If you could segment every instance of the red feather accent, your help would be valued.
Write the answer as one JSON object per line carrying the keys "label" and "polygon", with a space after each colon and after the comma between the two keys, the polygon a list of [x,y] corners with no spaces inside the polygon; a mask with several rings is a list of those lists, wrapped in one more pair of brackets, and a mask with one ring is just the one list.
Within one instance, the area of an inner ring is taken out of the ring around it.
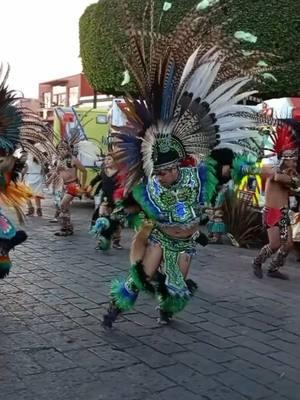
{"label": "red feather accent", "polygon": [[124,199],[124,188],[122,187],[120,187],[116,189],[113,194],[113,199],[115,203]]}
{"label": "red feather accent", "polygon": [[116,188],[113,194],[113,199],[115,203],[124,199],[124,185],[126,176],[122,174],[118,174],[116,178]]}
{"label": "red feather accent", "polygon": [[297,148],[297,145],[293,136],[291,127],[287,125],[278,125],[275,131],[270,132],[270,137],[273,143],[273,149],[272,149],[275,154],[280,155],[283,151],[288,150],[292,150]]}
{"label": "red feather accent", "polygon": [[197,162],[196,158],[195,158],[192,156],[187,156],[180,164],[181,167],[195,167],[197,166]]}

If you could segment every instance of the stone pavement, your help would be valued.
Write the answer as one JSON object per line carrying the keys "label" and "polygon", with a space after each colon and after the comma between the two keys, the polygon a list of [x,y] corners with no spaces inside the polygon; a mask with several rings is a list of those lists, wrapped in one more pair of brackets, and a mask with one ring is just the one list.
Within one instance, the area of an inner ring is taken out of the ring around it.
{"label": "stone pavement", "polygon": [[[194,261],[191,277],[199,283],[199,291],[185,311],[180,313],[170,327],[159,327],[156,322],[155,304],[144,295],[140,296],[135,311],[125,314],[111,331],[104,330],[99,323],[106,306],[110,277],[126,274],[128,251],[114,250],[105,255],[95,250],[95,241],[86,233],[92,210],[91,205],[77,201],[74,208],[76,232],[74,236],[60,239],[52,235],[56,227],[48,223],[47,218],[40,219],[36,217],[29,220],[27,227],[30,239],[12,253],[14,267],[9,278],[0,283],[0,400],[7,400],[202,400],[300,400],[300,270],[291,256],[288,269],[291,279],[287,283],[266,278],[260,281],[252,277],[250,264],[253,251],[224,246],[211,246],[201,250]],[[124,234],[125,247],[129,248],[130,232]],[[51,217],[54,210],[48,207],[44,213]]]}

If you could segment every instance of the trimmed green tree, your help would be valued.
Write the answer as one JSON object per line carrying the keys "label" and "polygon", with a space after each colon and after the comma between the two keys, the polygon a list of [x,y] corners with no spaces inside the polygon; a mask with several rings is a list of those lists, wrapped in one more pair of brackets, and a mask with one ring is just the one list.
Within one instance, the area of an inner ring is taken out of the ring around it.
{"label": "trimmed green tree", "polygon": [[[243,31],[250,32],[258,38],[256,44],[244,42],[241,44],[246,51],[256,49],[277,54],[281,68],[274,71],[273,75],[277,78],[277,82],[270,80],[264,88],[262,94],[264,98],[300,95],[300,42],[298,37],[300,30],[300,19],[296,11],[299,0],[271,0],[267,3],[263,0],[233,0],[229,4],[225,18],[229,18],[228,33],[233,35],[237,31]],[[89,6],[80,19],[80,48],[84,72],[91,86],[99,92],[108,94],[119,95],[124,93],[124,87],[121,86],[124,68],[115,51],[114,44],[125,51],[126,35],[120,28],[120,22],[122,18],[122,8],[119,0],[100,0],[95,4]],[[181,18],[199,1],[191,0],[173,0],[171,8],[163,14],[161,29],[162,33],[166,33],[172,30]],[[142,21],[142,18],[145,2],[140,0],[130,0],[129,7],[137,22]],[[162,15],[164,0],[156,0],[156,9],[155,20],[157,25]],[[126,86],[126,91],[134,91],[134,86],[132,82]]]}
{"label": "trimmed green tree", "polygon": [[230,35],[239,30],[248,31],[257,36],[257,42],[254,44],[243,44],[243,47],[248,50],[257,49],[275,54],[279,57],[276,64],[281,66],[278,70],[274,70],[273,74],[276,78],[277,82],[271,82],[263,90],[262,94],[264,98],[300,96],[300,44],[299,35],[300,29],[299,6],[299,0],[270,0],[266,2],[263,0],[233,0],[229,8],[229,15],[234,17],[230,23],[228,29]]}
{"label": "trimmed green tree", "polygon": [[[120,48],[126,50],[125,46],[126,40],[125,34],[120,28],[120,21],[122,18],[122,8],[119,0],[99,0],[97,4],[93,4],[86,9],[80,20],[80,52],[83,66],[83,70],[91,86],[99,92],[115,95],[119,95],[124,93],[124,88],[121,84],[123,80],[123,74],[124,68],[113,46],[116,45]],[[196,0],[186,0],[184,1],[173,1],[172,7],[163,16],[161,27],[162,34],[168,32],[175,27],[177,23],[197,2]],[[142,17],[145,5],[145,1],[137,0],[130,0],[130,9],[137,21],[142,21]],[[158,24],[162,14],[161,13],[165,0],[156,0],[156,23]],[[126,86],[126,91],[134,90],[133,82]]]}

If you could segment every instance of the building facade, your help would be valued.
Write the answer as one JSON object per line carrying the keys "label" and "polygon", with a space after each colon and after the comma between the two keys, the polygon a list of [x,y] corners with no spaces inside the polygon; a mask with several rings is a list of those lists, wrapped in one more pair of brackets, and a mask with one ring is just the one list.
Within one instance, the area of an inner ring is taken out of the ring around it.
{"label": "building facade", "polygon": [[84,74],[80,72],[80,74],[70,76],[42,83],[39,84],[39,100],[41,105],[40,112],[41,117],[47,122],[52,123],[54,118],[53,111],[53,107],[71,107],[80,104],[80,99],[83,97],[94,97],[94,90],[90,87]]}

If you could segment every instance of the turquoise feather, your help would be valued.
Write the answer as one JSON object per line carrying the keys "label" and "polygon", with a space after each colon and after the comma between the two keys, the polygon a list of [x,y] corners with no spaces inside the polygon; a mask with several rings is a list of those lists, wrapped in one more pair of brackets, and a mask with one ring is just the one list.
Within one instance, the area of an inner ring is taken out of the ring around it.
{"label": "turquoise feather", "polygon": [[153,203],[151,201],[148,194],[146,185],[144,183],[140,183],[140,184],[134,186],[133,189],[132,193],[134,198],[140,206],[148,218],[153,220],[157,220],[159,217],[160,213],[157,207],[155,207]]}
{"label": "turquoise feather", "polygon": [[236,185],[240,184],[241,181],[244,176],[251,174],[255,174],[258,172],[256,162],[257,164],[257,159],[249,154],[244,154],[246,155],[238,155],[238,156],[234,158],[232,166],[231,175],[233,180]]}

